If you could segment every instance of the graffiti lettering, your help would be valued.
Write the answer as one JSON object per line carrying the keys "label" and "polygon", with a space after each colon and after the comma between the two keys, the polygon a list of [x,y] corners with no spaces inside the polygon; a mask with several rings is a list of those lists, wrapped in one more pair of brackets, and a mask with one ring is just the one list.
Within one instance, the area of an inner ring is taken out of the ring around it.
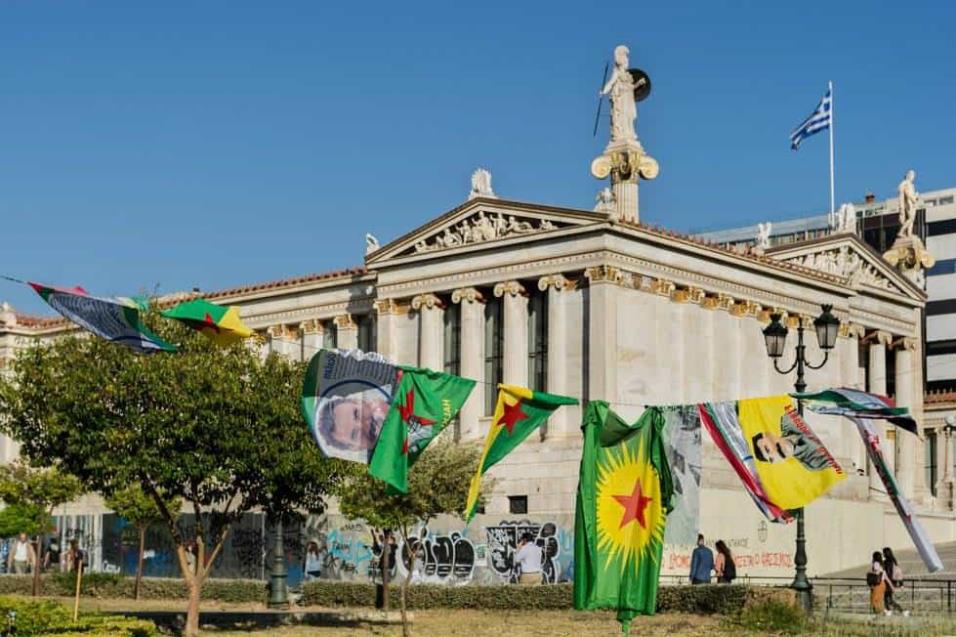
{"label": "graffiti lettering", "polygon": [[502,521],[499,525],[486,527],[490,567],[503,579],[512,583],[517,582],[519,573],[513,562],[518,540],[525,533],[530,533],[534,539],[535,544],[540,547],[543,553],[543,561],[542,565],[544,583],[556,583],[562,574],[559,559],[560,549],[557,533],[557,526],[552,522],[542,523],[525,521]]}

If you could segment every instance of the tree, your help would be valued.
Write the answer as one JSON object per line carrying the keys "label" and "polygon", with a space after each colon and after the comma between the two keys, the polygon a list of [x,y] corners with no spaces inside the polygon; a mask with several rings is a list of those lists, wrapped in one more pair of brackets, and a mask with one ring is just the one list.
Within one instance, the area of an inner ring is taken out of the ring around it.
{"label": "tree", "polygon": [[0,538],[12,537],[22,532],[31,536],[39,534],[50,526],[43,510],[38,507],[30,505],[9,505],[0,510]]}
{"label": "tree", "polygon": [[[322,460],[295,407],[302,378],[301,367],[272,355],[264,360],[255,350],[241,343],[227,348],[216,346],[203,336],[169,320],[150,325],[165,340],[179,344],[179,352],[143,355],[97,338],[65,338],[26,349],[17,356],[12,377],[0,383],[0,412],[4,417],[2,428],[21,442],[21,452],[39,464],[56,464],[81,478],[88,488],[108,496],[135,482],[152,497],[175,543],[177,560],[188,590],[186,635],[197,635],[201,592],[232,525],[243,513],[259,507],[282,513],[299,504],[300,492],[288,493],[291,480],[279,480],[280,473],[308,467],[296,477],[310,493],[323,493],[334,480],[337,464]],[[167,498],[180,498],[194,515],[190,538],[178,527],[175,514],[166,504]]]}
{"label": "tree", "polygon": [[[106,506],[133,525],[137,531],[138,539],[138,548],[137,565],[134,588],[134,599],[139,600],[143,569],[146,531],[152,524],[164,521],[163,515],[152,496],[145,493],[139,483],[132,483],[126,488],[115,491],[105,498]],[[164,500],[165,509],[173,516],[178,516],[182,503],[178,498]]]}
{"label": "tree", "polygon": [[[54,468],[34,468],[22,462],[14,462],[0,468],[0,500],[12,507],[17,507],[22,515],[33,518],[35,533],[35,550],[36,562],[33,569],[33,580],[32,595],[38,597],[40,590],[40,566],[43,562],[42,543],[43,535],[50,525],[54,508],[73,500],[83,493],[83,486],[76,477]],[[29,532],[26,528],[21,532]]]}
{"label": "tree", "polygon": [[[395,493],[383,482],[363,473],[346,480],[339,488],[340,506],[343,515],[353,519],[362,519],[374,527],[399,530],[405,549],[400,557],[407,560],[407,572],[401,587],[400,603],[404,637],[410,635],[407,620],[407,590],[412,578],[419,548],[408,541],[415,524],[425,525],[436,516],[446,514],[463,517],[471,478],[474,475],[481,451],[475,446],[458,444],[446,439],[440,439],[430,445],[411,468],[407,494]],[[492,487],[490,480],[484,489]]]}

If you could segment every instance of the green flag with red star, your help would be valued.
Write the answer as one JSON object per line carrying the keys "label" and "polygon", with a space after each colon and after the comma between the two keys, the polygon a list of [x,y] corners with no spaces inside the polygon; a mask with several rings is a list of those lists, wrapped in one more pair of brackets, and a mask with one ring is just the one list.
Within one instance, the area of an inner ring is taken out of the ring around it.
{"label": "green flag with red star", "polygon": [[481,476],[492,466],[501,460],[549,418],[552,413],[562,405],[577,405],[579,400],[573,398],[533,391],[527,388],[509,385],[499,385],[499,392],[496,407],[476,474],[471,483],[466,506],[466,523],[472,519],[477,509],[480,492]]}
{"label": "green flag with red star", "polygon": [[369,467],[370,474],[386,482],[399,492],[407,493],[407,478],[408,468],[440,431],[454,419],[474,387],[475,381],[448,374],[420,368],[402,367],[400,371],[400,379],[384,422]]}
{"label": "green flag with red star", "polygon": [[659,409],[649,407],[635,424],[629,425],[618,416],[602,400],[588,403],[582,427],[584,438],[576,507],[574,588],[574,608],[579,609],[616,609],[625,633],[635,615],[655,613],[666,515],[670,511],[673,489],[671,475],[664,448],[664,419]]}

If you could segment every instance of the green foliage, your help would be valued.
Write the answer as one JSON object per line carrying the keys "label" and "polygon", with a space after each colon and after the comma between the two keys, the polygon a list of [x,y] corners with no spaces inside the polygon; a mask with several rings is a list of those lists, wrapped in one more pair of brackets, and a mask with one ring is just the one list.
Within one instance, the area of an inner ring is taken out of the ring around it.
{"label": "green foliage", "polygon": [[[137,527],[143,527],[164,520],[163,515],[154,498],[143,491],[142,486],[136,482],[122,489],[115,491],[105,498],[105,505],[123,518]],[[181,500],[177,498],[162,498],[167,510],[175,516],[182,507]]]}
{"label": "green foliage", "polygon": [[[265,602],[267,595],[266,583],[258,580],[241,580],[209,579],[203,589],[203,599],[231,603],[248,603]],[[85,597],[119,599],[134,599],[134,578],[111,574],[85,573],[81,583],[81,595]],[[186,595],[187,590],[182,578],[143,578],[141,595],[142,599],[168,600],[180,600]],[[68,572],[41,576],[44,594],[50,596],[72,597],[75,592],[75,576]],[[0,595],[30,595],[32,577],[27,575],[7,575],[0,578]]]}
{"label": "green foliage", "polygon": [[751,605],[743,609],[736,617],[734,621],[737,625],[748,630],[763,633],[788,634],[798,634],[806,631],[809,623],[807,614],[796,605],[774,600],[770,600]]}
{"label": "green foliage", "polygon": [[684,612],[704,614],[731,614],[739,611],[746,605],[749,587],[737,584],[729,585],[708,584],[704,585],[665,587],[658,588],[657,609],[662,612]]}
{"label": "green foliage", "polygon": [[51,519],[43,509],[34,505],[15,504],[7,506],[0,511],[0,538],[12,537],[22,532],[32,536],[48,529],[50,525]]}
{"label": "green foliage", "polygon": [[101,614],[81,614],[77,623],[73,623],[71,610],[61,604],[50,601],[30,601],[9,597],[0,597],[0,626],[5,626],[9,620],[11,611],[15,613],[15,634],[19,637],[41,637],[51,635],[77,635],[101,637],[111,636],[118,637],[152,637],[159,634],[156,628],[151,622]]}
{"label": "green foliage", "polygon": [[31,507],[49,513],[56,507],[71,501],[83,493],[83,486],[76,477],[54,468],[34,468],[22,462],[14,462],[0,467],[0,500],[9,505],[18,505],[22,507]]}
{"label": "green foliage", "polygon": [[407,494],[392,493],[385,483],[372,477],[366,472],[353,476],[342,484],[338,492],[340,509],[349,518],[366,520],[372,527],[386,528],[398,528],[407,527],[419,522],[424,523],[440,514],[463,515],[469,486],[480,456],[480,449],[470,445],[459,445],[447,439],[439,439],[431,444],[410,469],[408,480],[409,489]]}

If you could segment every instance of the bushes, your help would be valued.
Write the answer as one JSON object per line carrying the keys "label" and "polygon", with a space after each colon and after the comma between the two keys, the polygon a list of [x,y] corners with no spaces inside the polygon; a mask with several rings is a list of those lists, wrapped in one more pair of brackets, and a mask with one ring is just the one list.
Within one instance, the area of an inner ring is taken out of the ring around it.
{"label": "bushes", "polygon": [[82,614],[77,623],[72,623],[72,614],[68,608],[56,602],[26,600],[0,596],[0,624],[6,628],[12,624],[18,637],[38,637],[47,635],[97,637],[153,637],[159,634],[155,626],[147,621],[100,614]]}
{"label": "bushes", "polygon": [[[572,608],[572,584],[558,584],[546,586],[528,587],[502,585],[498,586],[450,586],[416,585],[409,588],[408,605],[410,609],[466,608],[500,610],[559,610]],[[660,587],[658,595],[658,611],[729,615],[740,612],[755,598],[761,599],[778,594],[771,589],[757,589],[742,585],[701,585],[697,586]],[[368,607],[374,605],[375,595],[374,585],[366,583],[320,582],[303,584],[302,605]],[[396,586],[392,588],[391,602],[396,605],[400,589]]]}
{"label": "bushes", "polygon": [[[246,603],[265,602],[267,595],[265,582],[254,580],[232,580],[216,579],[207,581],[203,590],[203,599],[234,603]],[[134,578],[104,573],[84,574],[81,584],[81,595],[86,597],[133,599]],[[142,582],[141,599],[185,600],[188,592],[182,579],[169,578],[144,578]],[[42,594],[49,596],[73,596],[75,592],[75,573],[56,573],[41,576]],[[0,595],[31,595],[32,576],[0,575]]]}

